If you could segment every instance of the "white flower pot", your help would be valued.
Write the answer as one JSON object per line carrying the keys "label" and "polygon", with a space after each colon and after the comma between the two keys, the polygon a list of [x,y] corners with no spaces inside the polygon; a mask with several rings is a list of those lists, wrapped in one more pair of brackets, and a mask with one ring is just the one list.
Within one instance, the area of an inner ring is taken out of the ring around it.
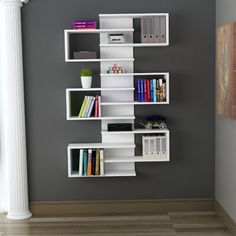
{"label": "white flower pot", "polygon": [[81,76],[81,80],[82,88],[91,88],[92,78],[92,76]]}

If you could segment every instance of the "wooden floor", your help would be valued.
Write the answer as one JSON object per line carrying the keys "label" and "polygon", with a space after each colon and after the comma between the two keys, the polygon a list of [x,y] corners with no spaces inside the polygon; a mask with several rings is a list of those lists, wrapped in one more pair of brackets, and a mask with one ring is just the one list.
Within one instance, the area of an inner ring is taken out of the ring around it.
{"label": "wooden floor", "polygon": [[26,221],[17,222],[8,220],[5,215],[0,215],[0,236],[18,235],[25,236],[34,236],[45,235],[49,236],[60,235],[68,236],[72,235],[93,236],[170,236],[176,235],[177,236],[227,236],[231,235],[221,219],[217,216],[215,212],[169,212],[171,213],[160,215],[146,215],[124,216],[111,216],[89,217],[41,218],[34,217]]}

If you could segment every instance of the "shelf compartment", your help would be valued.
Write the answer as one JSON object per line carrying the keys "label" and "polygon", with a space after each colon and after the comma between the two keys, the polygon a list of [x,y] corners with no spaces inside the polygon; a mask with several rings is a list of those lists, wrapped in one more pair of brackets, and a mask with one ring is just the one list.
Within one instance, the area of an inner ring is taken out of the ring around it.
{"label": "shelf compartment", "polygon": [[134,58],[116,58],[110,59],[112,58],[104,59],[72,59],[66,58],[65,61],[68,62],[121,62],[130,61],[134,61]]}
{"label": "shelf compartment", "polygon": [[104,106],[115,106],[130,105],[162,105],[169,104],[169,102],[101,102],[101,105]]}
{"label": "shelf compartment", "polygon": [[86,33],[84,34],[89,33],[99,33],[97,34],[103,33],[107,33],[124,32],[132,32],[135,30],[132,28],[128,29],[67,29],[63,31],[67,34],[75,34]]}
{"label": "shelf compartment", "polygon": [[158,47],[167,46],[170,44],[166,43],[121,43],[117,44],[119,43],[114,44],[109,43],[105,44],[101,44],[98,46],[103,47]]}
{"label": "shelf compartment", "polygon": [[65,90],[69,92],[73,91],[71,92],[76,91],[80,92],[93,91],[132,91],[136,89],[132,87],[128,88],[129,87],[125,88],[114,87],[112,88],[86,88],[88,89],[80,88],[69,88]]}
{"label": "shelf compartment", "polygon": [[152,16],[167,16],[170,14],[166,13],[142,13],[130,14],[124,13],[126,14],[99,14],[99,18],[130,18],[128,17],[133,18],[138,18]]}
{"label": "shelf compartment", "polygon": [[68,149],[93,149],[97,148],[104,149],[118,149],[131,148],[129,149],[135,148],[135,144],[133,143],[73,143],[68,145]]}
{"label": "shelf compartment", "polygon": [[85,118],[73,117],[68,117],[67,120],[134,120],[135,118],[135,116],[108,116],[106,117],[89,117]]}
{"label": "shelf compartment", "polygon": [[117,77],[121,76],[119,77],[126,76],[149,76],[154,75],[165,76],[169,75],[169,72],[154,72],[150,73],[128,73],[112,74],[107,74],[101,73],[100,76],[105,77],[110,77],[112,76]]}
{"label": "shelf compartment", "polygon": [[120,162],[122,163],[127,162],[125,163],[134,162],[166,162],[170,161],[166,158],[145,158],[142,156],[124,156],[120,157],[105,157],[104,163],[120,163]]}
{"label": "shelf compartment", "polygon": [[129,177],[136,176],[136,174],[135,170],[107,170],[105,174],[106,175],[102,175],[86,176],[81,176],[78,174],[72,174],[68,177],[73,178],[94,178],[111,177]]}
{"label": "shelf compartment", "polygon": [[103,129],[102,134],[158,134],[169,133],[169,130],[167,129],[149,129],[151,130],[147,129],[135,129],[131,131],[110,131],[104,130]]}

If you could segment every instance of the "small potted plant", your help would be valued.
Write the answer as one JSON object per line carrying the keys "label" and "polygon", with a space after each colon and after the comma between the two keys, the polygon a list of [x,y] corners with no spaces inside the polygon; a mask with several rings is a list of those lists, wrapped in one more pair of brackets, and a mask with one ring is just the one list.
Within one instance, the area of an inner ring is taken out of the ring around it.
{"label": "small potted plant", "polygon": [[81,81],[82,87],[83,88],[89,88],[91,87],[92,79],[92,70],[88,68],[84,68],[80,70]]}

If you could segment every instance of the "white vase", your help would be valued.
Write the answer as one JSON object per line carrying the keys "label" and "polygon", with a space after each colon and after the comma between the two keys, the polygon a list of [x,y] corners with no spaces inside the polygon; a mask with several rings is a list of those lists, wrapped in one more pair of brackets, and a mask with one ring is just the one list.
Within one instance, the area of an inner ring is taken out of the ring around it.
{"label": "white vase", "polygon": [[92,78],[92,76],[81,76],[81,80],[82,88],[91,88]]}

